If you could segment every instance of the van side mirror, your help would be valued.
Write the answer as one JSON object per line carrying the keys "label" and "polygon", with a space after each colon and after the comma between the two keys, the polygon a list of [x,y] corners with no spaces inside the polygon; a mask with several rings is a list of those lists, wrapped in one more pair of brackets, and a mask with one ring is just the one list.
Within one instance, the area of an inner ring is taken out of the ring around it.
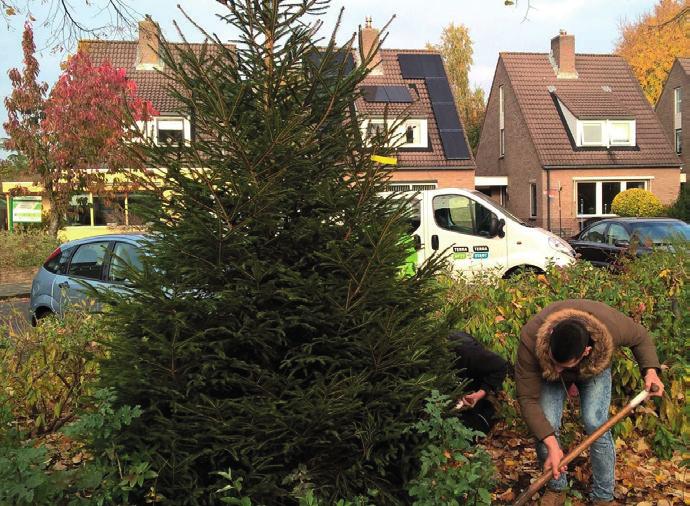
{"label": "van side mirror", "polygon": [[505,237],[505,233],[504,229],[505,225],[505,219],[500,219],[494,214],[492,214],[489,232],[490,237],[495,237],[497,236],[501,238]]}

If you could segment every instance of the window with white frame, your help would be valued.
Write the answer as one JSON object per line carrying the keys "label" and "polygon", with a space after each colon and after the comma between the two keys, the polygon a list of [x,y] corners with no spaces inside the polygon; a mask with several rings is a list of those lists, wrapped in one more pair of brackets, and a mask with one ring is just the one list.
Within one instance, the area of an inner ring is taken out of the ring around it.
{"label": "window with white frame", "polygon": [[620,180],[576,181],[576,193],[577,217],[613,215],[611,208],[613,200],[617,194],[631,188],[648,189],[649,179],[642,179],[638,180]]}
{"label": "window with white frame", "polygon": [[616,146],[634,146],[636,142],[635,137],[635,133],[636,125],[635,120],[578,120],[576,142],[577,146],[603,146],[607,147]]}
{"label": "window with white frame", "polygon": [[162,145],[178,145],[186,140],[184,120],[181,118],[156,118],[155,123],[155,139],[157,144]]}
{"label": "window with white frame", "polygon": [[680,114],[682,109],[682,88],[678,87],[674,89],[674,111],[676,114]]}
{"label": "window with white frame", "polygon": [[437,183],[429,182],[391,182],[386,187],[386,191],[396,192],[413,191],[419,191],[437,189]]}
{"label": "window with white frame", "polygon": [[412,118],[401,122],[393,119],[385,120],[381,118],[373,118],[362,121],[362,132],[367,141],[378,135],[385,135],[387,128],[393,130],[389,132],[391,141],[393,147],[413,149],[424,149],[428,148],[428,123],[426,119],[416,118]]}
{"label": "window with white frame", "polygon": [[681,130],[680,128],[675,130],[675,150],[677,154],[681,154],[682,152],[682,128]]}
{"label": "window with white frame", "polygon": [[505,155],[505,139],[504,116],[504,89],[502,84],[499,88],[499,156],[502,157]]}
{"label": "window with white frame", "polygon": [[537,183],[530,183],[530,218],[537,218]]}

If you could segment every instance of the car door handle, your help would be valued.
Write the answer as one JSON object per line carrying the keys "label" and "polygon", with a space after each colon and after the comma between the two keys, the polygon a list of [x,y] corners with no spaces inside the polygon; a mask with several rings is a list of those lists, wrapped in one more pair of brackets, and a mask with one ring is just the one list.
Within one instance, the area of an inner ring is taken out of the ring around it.
{"label": "car door handle", "polygon": [[58,286],[60,288],[69,288],[69,284],[66,280],[65,282],[59,283]]}
{"label": "car door handle", "polygon": [[439,239],[438,235],[432,235],[431,238],[431,245],[433,250],[438,250],[439,248]]}

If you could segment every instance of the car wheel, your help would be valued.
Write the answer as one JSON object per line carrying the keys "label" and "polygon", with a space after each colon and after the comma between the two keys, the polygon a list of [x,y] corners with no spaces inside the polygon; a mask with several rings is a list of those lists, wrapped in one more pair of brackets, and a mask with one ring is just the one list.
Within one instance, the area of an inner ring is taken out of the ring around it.
{"label": "car wheel", "polygon": [[54,314],[49,308],[43,307],[39,307],[36,311],[32,316],[31,321],[32,326],[36,327],[38,324],[38,322],[46,317]]}

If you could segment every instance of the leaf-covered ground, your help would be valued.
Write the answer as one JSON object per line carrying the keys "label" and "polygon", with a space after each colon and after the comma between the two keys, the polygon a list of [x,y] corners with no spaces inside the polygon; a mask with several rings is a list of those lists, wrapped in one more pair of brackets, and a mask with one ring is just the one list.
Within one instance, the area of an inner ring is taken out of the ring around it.
{"label": "leaf-covered ground", "polygon": [[[625,505],[655,506],[690,505],[690,474],[686,467],[681,467],[682,456],[677,451],[670,460],[661,460],[655,457],[651,449],[643,438],[629,445],[618,438],[617,442],[616,485],[615,493],[618,501]],[[510,504],[529,486],[530,482],[541,474],[536,462],[536,453],[532,439],[526,436],[524,432],[501,422],[494,429],[483,443],[492,457],[497,470],[497,477],[498,486],[494,494],[495,504]],[[568,495],[571,506],[583,506],[587,504],[587,496],[591,475],[588,456],[586,452],[569,465],[569,479],[572,488]],[[537,499],[528,504],[538,504]]]}

